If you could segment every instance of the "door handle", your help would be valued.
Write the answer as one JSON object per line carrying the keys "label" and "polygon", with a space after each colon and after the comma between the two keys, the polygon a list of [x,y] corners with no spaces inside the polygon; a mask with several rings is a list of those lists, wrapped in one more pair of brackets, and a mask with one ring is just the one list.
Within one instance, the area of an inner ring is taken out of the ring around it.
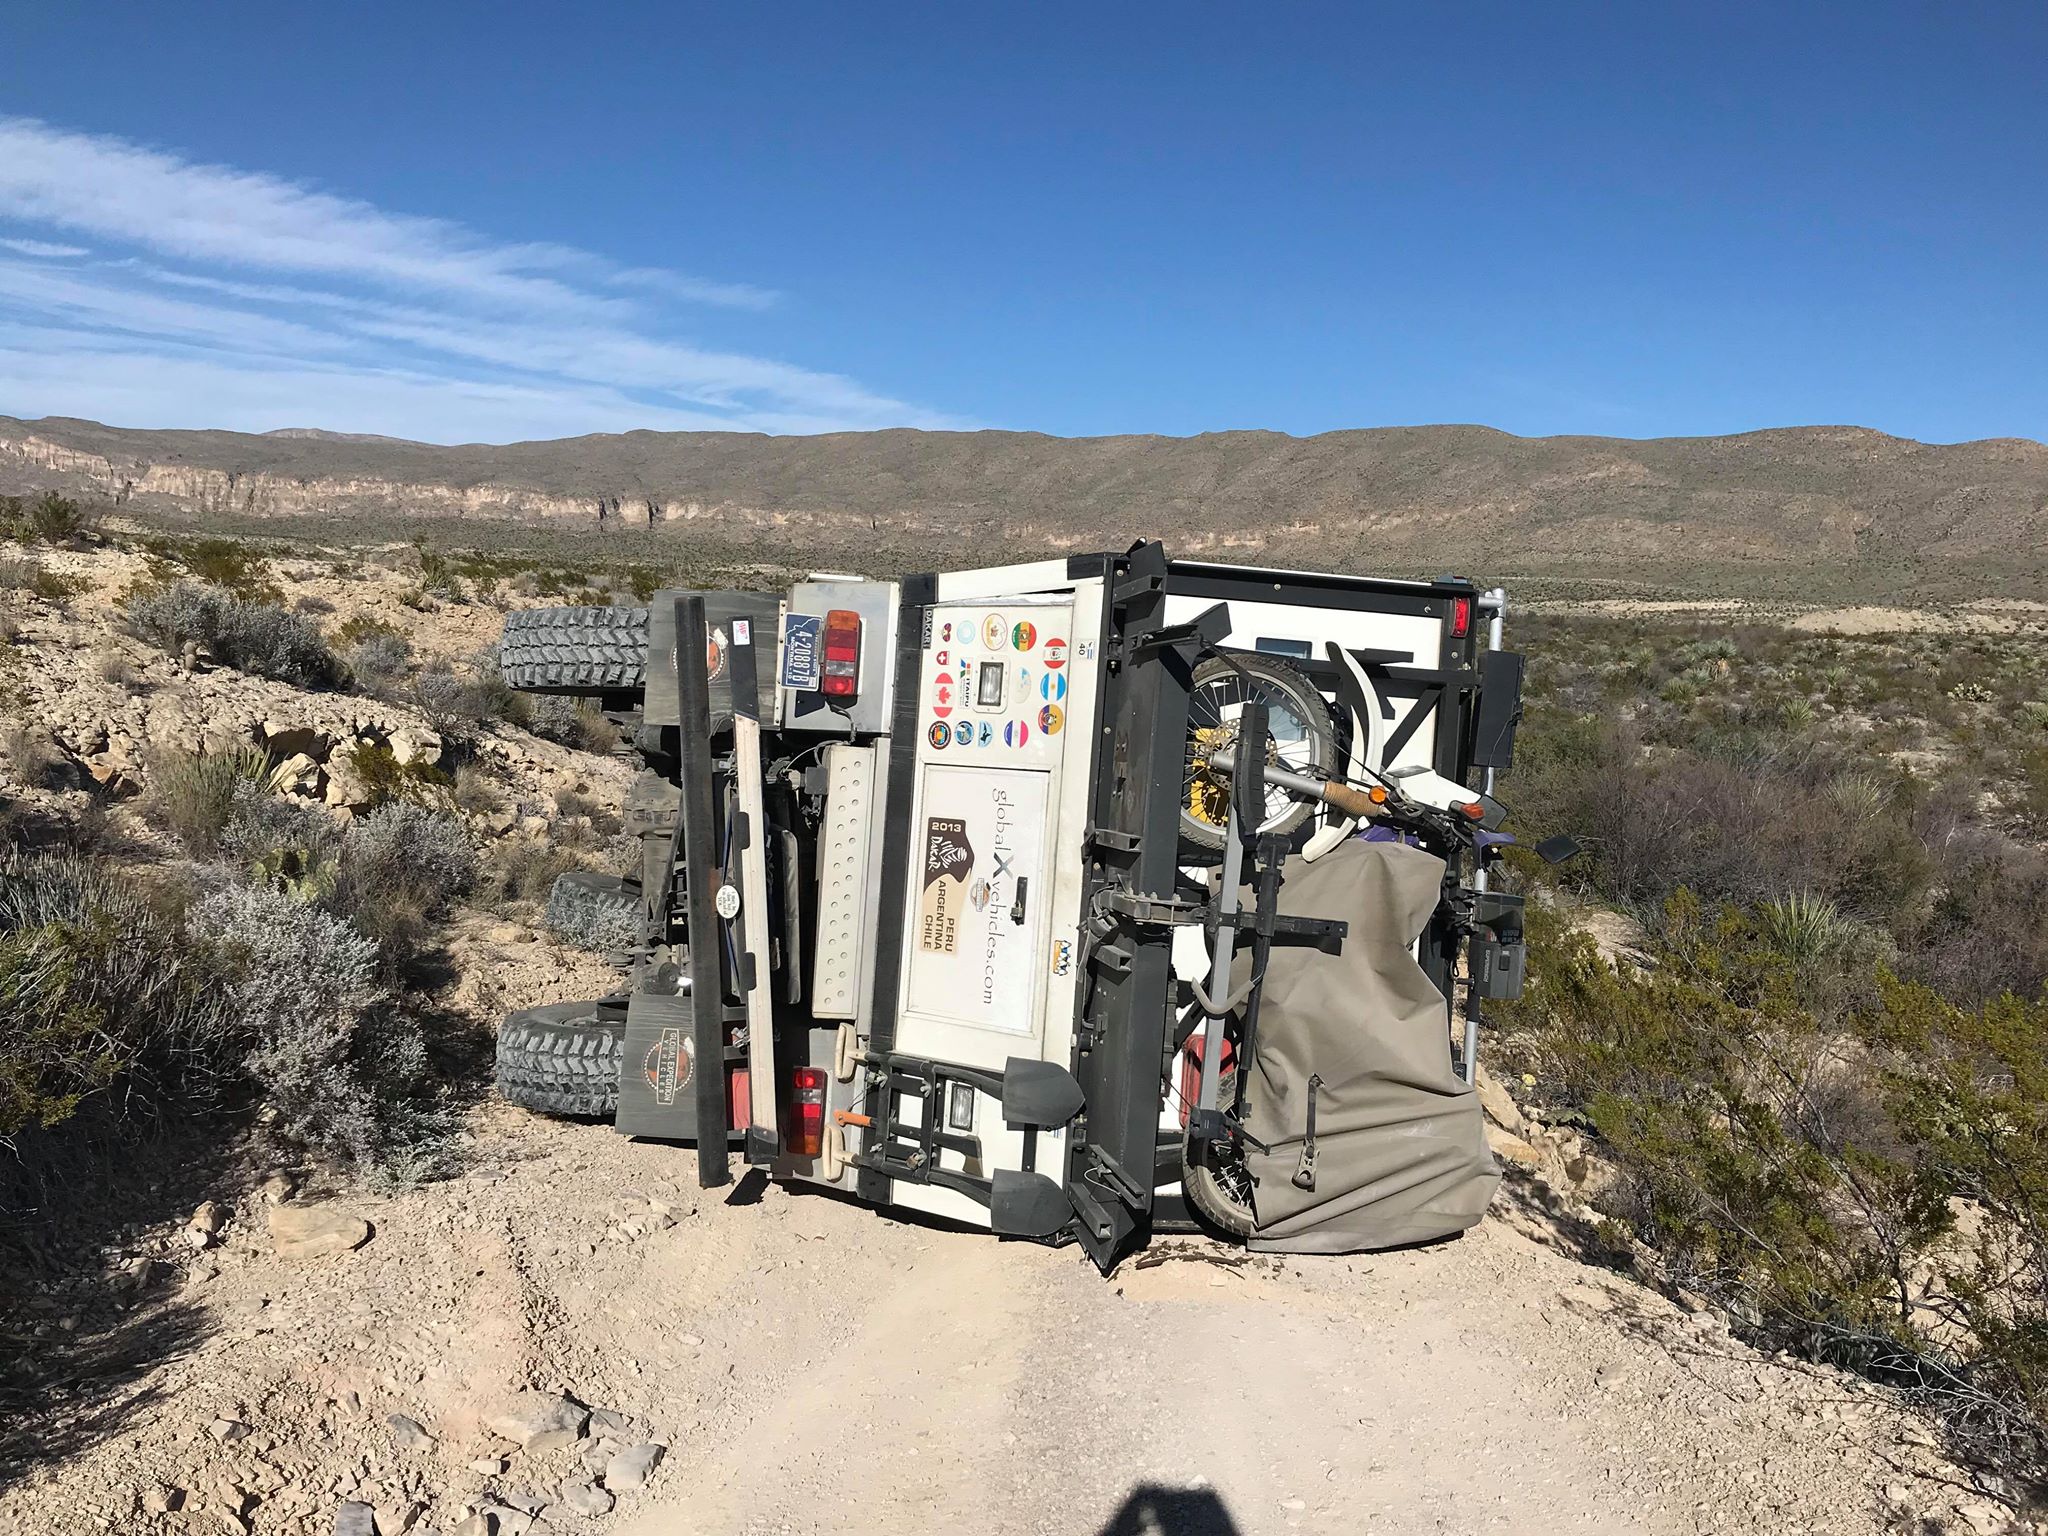
{"label": "door handle", "polygon": [[1022,925],[1025,920],[1029,881],[1027,877],[1019,876],[1016,882],[1016,895],[1010,911],[1011,922],[1016,925]]}

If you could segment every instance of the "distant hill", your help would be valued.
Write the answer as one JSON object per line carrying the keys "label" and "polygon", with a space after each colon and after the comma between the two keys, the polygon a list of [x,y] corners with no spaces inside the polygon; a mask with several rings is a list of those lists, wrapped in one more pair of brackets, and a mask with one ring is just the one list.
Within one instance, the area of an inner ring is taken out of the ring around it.
{"label": "distant hill", "polygon": [[1787,428],[1724,437],[1640,440],[1588,437],[1520,438],[1475,425],[1369,429],[1298,438],[1266,431],[1066,439],[1028,433],[887,431],[798,437],[646,431],[494,446],[438,446],[304,428],[263,434],[118,429],[76,419],[0,420],[0,492],[55,487],[200,517],[306,519],[320,528],[441,518],[515,520],[561,528],[669,528],[699,544],[812,560],[962,565],[1159,536],[1183,553],[1340,568],[1608,569],[1617,567],[1910,565],[1999,562],[2033,568],[2048,540],[2048,446],[2017,438],[1934,446],[1853,427]]}

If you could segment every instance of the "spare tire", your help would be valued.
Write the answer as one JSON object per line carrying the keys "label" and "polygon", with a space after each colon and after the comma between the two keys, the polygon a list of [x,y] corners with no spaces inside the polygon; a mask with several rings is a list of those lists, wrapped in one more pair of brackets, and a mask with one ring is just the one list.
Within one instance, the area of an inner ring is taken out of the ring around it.
{"label": "spare tire", "polygon": [[499,673],[511,687],[527,692],[580,695],[639,690],[644,686],[648,643],[648,613],[644,607],[551,607],[517,611],[507,614],[499,651]]}
{"label": "spare tire", "polygon": [[496,1050],[496,1082],[499,1096],[509,1102],[544,1113],[566,1117],[608,1120],[615,1116],[625,1029],[625,1008],[617,999],[554,1004],[512,1013],[501,1023]]}

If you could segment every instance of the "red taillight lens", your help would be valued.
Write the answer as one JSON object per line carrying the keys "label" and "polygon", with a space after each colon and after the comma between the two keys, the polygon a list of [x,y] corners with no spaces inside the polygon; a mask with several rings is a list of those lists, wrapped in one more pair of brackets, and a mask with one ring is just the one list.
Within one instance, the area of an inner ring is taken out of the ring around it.
{"label": "red taillight lens", "polygon": [[1470,632],[1472,613],[1472,600],[1467,597],[1454,598],[1451,628],[1452,638],[1464,639]]}
{"label": "red taillight lens", "polygon": [[832,610],[827,613],[825,624],[821,692],[827,696],[850,697],[857,692],[860,658],[861,622],[859,614],[852,610]]}
{"label": "red taillight lens", "polygon": [[797,1067],[792,1074],[792,1092],[785,1134],[787,1149],[794,1156],[815,1158],[821,1155],[825,1130],[826,1072],[819,1067]]}

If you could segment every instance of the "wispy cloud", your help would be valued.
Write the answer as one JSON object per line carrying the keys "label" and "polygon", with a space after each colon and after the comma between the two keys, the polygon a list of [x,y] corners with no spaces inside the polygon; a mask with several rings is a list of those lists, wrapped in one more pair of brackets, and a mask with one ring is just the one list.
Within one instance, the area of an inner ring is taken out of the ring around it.
{"label": "wispy cloud", "polygon": [[91,254],[87,248],[77,246],[23,238],[0,238],[0,248],[28,257],[46,259],[62,259],[82,257]]}
{"label": "wispy cloud", "polygon": [[[769,309],[779,297],[763,287],[615,263],[595,253],[549,242],[497,242],[453,222],[393,212],[262,172],[198,163],[128,141],[67,131],[35,120],[0,117],[0,226],[28,231],[0,237],[0,412],[97,416],[148,425],[319,426],[453,441],[668,426],[790,432],[956,423],[828,372],[695,344],[682,332],[688,305],[743,312]],[[91,237],[94,249],[40,238],[50,234]]]}

